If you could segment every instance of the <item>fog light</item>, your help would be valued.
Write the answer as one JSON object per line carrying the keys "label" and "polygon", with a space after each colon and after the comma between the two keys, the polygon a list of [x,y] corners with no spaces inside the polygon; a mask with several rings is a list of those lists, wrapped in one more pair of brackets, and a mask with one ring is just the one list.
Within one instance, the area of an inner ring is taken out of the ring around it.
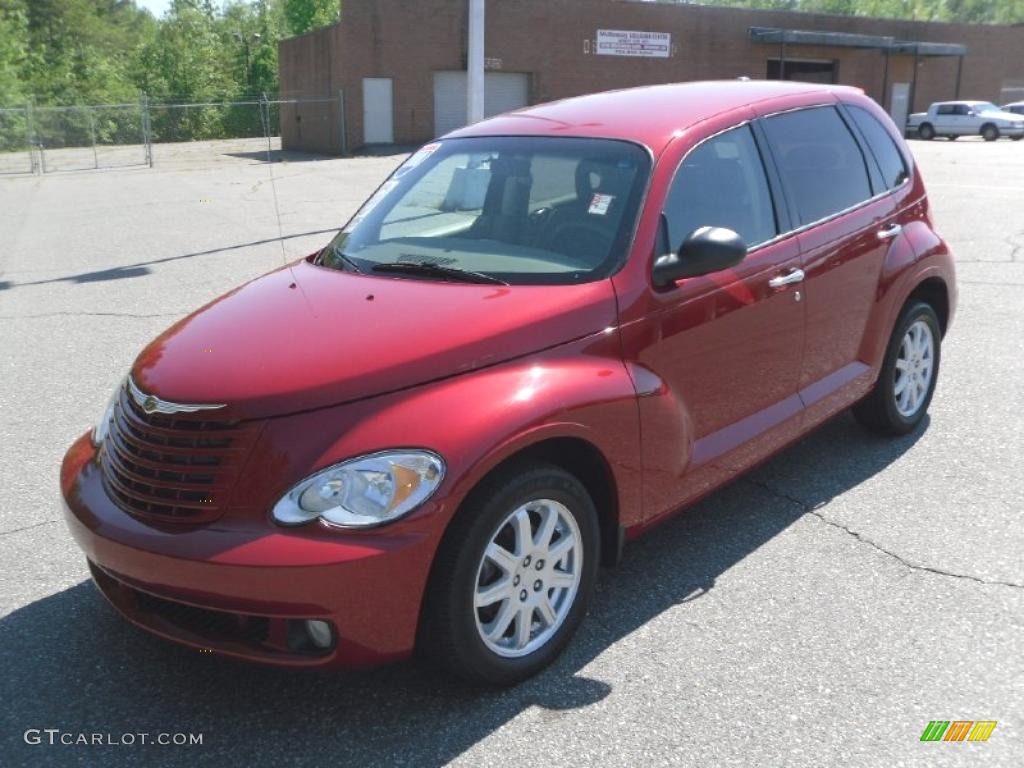
{"label": "fog light", "polygon": [[333,643],[333,634],[329,623],[321,620],[307,620],[305,623],[305,629],[308,636],[313,645],[320,649],[327,649],[331,647]]}

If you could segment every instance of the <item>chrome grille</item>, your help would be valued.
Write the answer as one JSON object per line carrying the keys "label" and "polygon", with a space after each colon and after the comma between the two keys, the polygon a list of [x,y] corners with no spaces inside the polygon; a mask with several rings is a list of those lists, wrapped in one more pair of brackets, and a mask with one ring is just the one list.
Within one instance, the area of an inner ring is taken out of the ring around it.
{"label": "chrome grille", "polygon": [[124,388],[120,394],[111,425],[101,452],[102,475],[107,492],[122,509],[140,518],[187,523],[208,522],[220,516],[251,446],[255,429],[251,424],[205,419],[202,413],[168,415],[144,412]]}

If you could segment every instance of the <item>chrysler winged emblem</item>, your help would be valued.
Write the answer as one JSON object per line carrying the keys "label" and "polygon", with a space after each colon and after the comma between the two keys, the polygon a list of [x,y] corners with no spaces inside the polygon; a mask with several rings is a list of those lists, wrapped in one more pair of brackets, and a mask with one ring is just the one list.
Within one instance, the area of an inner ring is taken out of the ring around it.
{"label": "chrysler winged emblem", "polygon": [[129,392],[136,404],[147,414],[159,413],[167,415],[178,413],[187,413],[224,408],[227,404],[221,403],[187,404],[170,402],[144,392],[137,386],[132,378],[128,377],[128,386]]}

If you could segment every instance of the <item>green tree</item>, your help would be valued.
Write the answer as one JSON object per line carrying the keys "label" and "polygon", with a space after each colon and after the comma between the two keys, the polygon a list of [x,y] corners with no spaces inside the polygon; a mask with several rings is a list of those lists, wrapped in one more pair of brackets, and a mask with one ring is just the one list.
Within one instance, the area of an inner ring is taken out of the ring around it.
{"label": "green tree", "polygon": [[284,16],[287,22],[289,30],[293,35],[303,34],[314,29],[332,24],[339,19],[341,5],[339,0],[282,0],[283,4]]}
{"label": "green tree", "polygon": [[28,48],[28,24],[25,6],[20,0],[4,0],[0,5],[0,106],[17,104],[23,101],[27,96],[22,78],[22,70],[25,64]]}

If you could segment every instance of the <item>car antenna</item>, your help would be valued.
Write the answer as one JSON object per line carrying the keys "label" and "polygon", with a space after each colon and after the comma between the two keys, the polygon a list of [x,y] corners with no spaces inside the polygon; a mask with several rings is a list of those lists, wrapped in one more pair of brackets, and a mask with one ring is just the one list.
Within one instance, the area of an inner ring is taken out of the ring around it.
{"label": "car antenna", "polygon": [[289,271],[291,278],[290,289],[298,287],[311,313],[315,318],[316,314],[304,290],[295,277],[293,268],[289,262],[284,244],[285,239],[276,188],[276,181],[273,170],[270,129],[269,101],[266,92],[262,92],[260,99],[259,108],[261,120],[267,142],[266,153],[266,159],[278,232],[278,240],[281,252],[283,264]]}

